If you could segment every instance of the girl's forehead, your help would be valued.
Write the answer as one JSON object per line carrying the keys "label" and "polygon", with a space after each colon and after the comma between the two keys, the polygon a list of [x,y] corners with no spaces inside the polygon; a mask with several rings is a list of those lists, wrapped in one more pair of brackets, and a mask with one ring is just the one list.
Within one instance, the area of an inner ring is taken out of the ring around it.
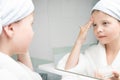
{"label": "girl's forehead", "polygon": [[109,15],[101,11],[95,10],[92,14],[92,16],[109,16]]}
{"label": "girl's forehead", "polygon": [[[118,23],[116,24],[120,23],[117,19],[104,13],[102,15],[100,14],[95,14],[94,16],[94,13],[92,17],[93,19],[93,23],[102,23],[104,22],[115,23],[115,24]],[[103,17],[103,15],[104,15],[104,16]]]}
{"label": "girl's forehead", "polygon": [[92,17],[94,21],[98,20],[97,21],[101,20],[105,20],[111,17],[108,16],[108,15],[100,11],[94,11],[91,16],[92,16]]}
{"label": "girl's forehead", "polygon": [[115,20],[117,21],[119,20],[110,15],[105,13],[106,12],[98,11],[100,10],[96,10],[92,13],[91,17],[92,15],[92,18],[103,19],[111,20]]}
{"label": "girl's forehead", "polygon": [[110,20],[114,17],[112,17],[105,13],[100,11],[97,11],[93,12],[92,16],[93,20],[99,20],[97,21],[102,20]]}

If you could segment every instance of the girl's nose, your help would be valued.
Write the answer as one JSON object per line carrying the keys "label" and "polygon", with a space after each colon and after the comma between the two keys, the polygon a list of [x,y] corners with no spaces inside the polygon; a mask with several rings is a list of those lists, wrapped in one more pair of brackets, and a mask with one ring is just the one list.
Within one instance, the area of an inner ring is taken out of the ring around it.
{"label": "girl's nose", "polygon": [[101,27],[97,27],[97,33],[99,33],[103,32],[103,28]]}

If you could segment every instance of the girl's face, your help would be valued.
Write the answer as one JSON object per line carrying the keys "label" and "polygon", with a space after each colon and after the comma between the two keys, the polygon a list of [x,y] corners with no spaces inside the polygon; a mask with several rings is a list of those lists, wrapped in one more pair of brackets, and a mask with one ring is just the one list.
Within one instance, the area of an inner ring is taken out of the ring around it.
{"label": "girl's face", "polygon": [[112,42],[118,39],[119,39],[120,35],[120,22],[118,21],[114,18],[100,11],[94,11],[92,15],[93,21],[93,25],[94,33],[96,37],[100,42],[100,43],[105,44],[111,43]]}
{"label": "girl's face", "polygon": [[33,18],[33,14],[32,14],[28,16],[18,22],[14,23],[14,30],[15,28],[14,32],[15,30],[14,34],[15,33],[12,39],[13,39],[13,41],[14,49],[13,49],[16,53],[17,51],[17,54],[23,53],[27,51],[30,43],[31,43],[32,38],[34,33],[32,29]]}

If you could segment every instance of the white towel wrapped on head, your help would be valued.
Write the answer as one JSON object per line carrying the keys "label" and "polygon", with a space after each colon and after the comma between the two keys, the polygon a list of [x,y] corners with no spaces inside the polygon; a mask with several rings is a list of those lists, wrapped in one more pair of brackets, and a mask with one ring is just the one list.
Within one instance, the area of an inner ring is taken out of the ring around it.
{"label": "white towel wrapped on head", "polygon": [[0,0],[0,34],[2,30],[2,27],[8,25],[12,23],[20,20],[28,15],[33,12],[34,8],[34,6],[32,2],[32,0]]}
{"label": "white towel wrapped on head", "polygon": [[99,2],[93,7],[92,12],[95,10],[99,10],[115,18],[120,21],[120,0],[99,0],[101,1],[97,1]]}

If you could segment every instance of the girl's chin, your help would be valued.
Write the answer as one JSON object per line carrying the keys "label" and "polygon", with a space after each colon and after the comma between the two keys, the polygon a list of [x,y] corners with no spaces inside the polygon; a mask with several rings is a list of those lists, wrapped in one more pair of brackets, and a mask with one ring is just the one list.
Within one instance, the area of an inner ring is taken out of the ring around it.
{"label": "girl's chin", "polygon": [[105,41],[99,41],[102,45],[103,43],[103,45],[109,43]]}

